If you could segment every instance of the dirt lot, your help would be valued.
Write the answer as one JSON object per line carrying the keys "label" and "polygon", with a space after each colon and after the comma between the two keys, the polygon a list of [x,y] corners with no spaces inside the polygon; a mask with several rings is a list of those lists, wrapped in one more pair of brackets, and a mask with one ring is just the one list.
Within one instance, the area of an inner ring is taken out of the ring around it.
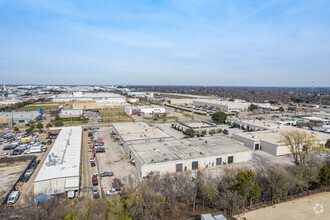
{"label": "dirt lot", "polygon": [[103,122],[118,122],[129,121],[133,121],[133,118],[126,114],[124,110],[125,109],[114,109],[110,110],[100,110],[100,114],[103,120]]}
{"label": "dirt lot", "polygon": [[2,202],[4,198],[15,183],[19,177],[26,168],[28,165],[30,161],[26,160],[27,161],[23,161],[14,163],[0,163],[0,202]]}
{"label": "dirt lot", "polygon": [[97,137],[100,138],[104,141],[104,145],[106,152],[104,153],[98,153],[97,156],[99,161],[98,166],[99,164],[99,172],[101,173],[107,171],[114,172],[114,176],[110,177],[102,177],[101,182],[102,190],[105,192],[112,188],[112,183],[115,178],[120,179],[123,183],[128,182],[128,177],[131,176],[135,178],[139,178],[136,170],[134,166],[129,163],[129,158],[125,153],[122,146],[112,138],[110,134],[112,128],[108,127],[101,127]]}
{"label": "dirt lot", "polygon": [[281,219],[292,220],[297,219],[301,220],[306,219],[329,219],[330,213],[330,192],[325,192],[293,200],[288,202],[282,203],[269,207],[249,212],[235,216],[237,219],[242,220],[244,219],[249,220],[265,220],[263,219],[274,220]]}

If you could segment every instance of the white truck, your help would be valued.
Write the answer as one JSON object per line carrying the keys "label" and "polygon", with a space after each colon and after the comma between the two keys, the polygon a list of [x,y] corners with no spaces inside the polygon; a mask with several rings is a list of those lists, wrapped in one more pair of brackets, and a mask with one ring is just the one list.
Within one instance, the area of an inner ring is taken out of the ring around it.
{"label": "white truck", "polygon": [[39,153],[43,150],[41,150],[41,145],[39,146],[31,147],[30,150],[31,153]]}
{"label": "white truck", "polygon": [[9,196],[7,200],[7,204],[14,204],[17,200],[20,194],[20,192],[18,191],[12,191],[12,192]]}

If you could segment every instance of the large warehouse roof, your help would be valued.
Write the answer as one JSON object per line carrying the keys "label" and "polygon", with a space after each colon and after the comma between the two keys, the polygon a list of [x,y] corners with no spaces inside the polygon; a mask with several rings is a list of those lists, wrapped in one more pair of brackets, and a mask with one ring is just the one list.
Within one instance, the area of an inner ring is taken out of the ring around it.
{"label": "large warehouse roof", "polygon": [[48,155],[48,157],[43,164],[34,182],[44,181],[54,179],[70,177],[79,177],[80,164],[81,144],[82,137],[81,126],[76,126],[74,127],[62,127],[60,132]]}
{"label": "large warehouse roof", "polygon": [[0,113],[0,118],[35,118],[39,116],[40,114],[40,112],[38,111],[26,111],[24,112],[6,112]]}
{"label": "large warehouse roof", "polygon": [[149,139],[166,138],[170,138],[171,136],[162,131],[156,127],[152,127],[147,124],[143,122],[128,122],[124,123],[114,123],[113,126],[118,133],[121,137],[123,141],[127,142],[128,141],[142,140]]}
{"label": "large warehouse roof", "polygon": [[226,136],[218,136],[216,137],[195,138],[161,142],[154,142],[139,144],[131,144],[131,148],[142,163],[146,164],[155,163],[185,159],[208,157],[220,155],[232,154],[240,152],[251,151],[244,147],[241,143]]}

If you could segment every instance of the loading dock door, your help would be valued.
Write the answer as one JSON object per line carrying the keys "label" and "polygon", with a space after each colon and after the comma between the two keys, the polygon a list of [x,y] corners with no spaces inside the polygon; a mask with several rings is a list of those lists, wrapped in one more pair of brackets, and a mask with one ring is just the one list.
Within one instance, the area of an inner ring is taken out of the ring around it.
{"label": "loading dock door", "polygon": [[222,158],[216,158],[216,165],[222,165]]}
{"label": "loading dock door", "polygon": [[228,164],[233,163],[233,156],[229,156],[228,159]]}
{"label": "loading dock door", "polygon": [[183,170],[183,165],[181,162],[180,164],[176,164],[176,172],[179,172]]}
{"label": "loading dock door", "polygon": [[192,169],[195,170],[193,169],[198,169],[198,161],[194,161],[193,163],[192,161]]}
{"label": "loading dock door", "polygon": [[255,150],[259,150],[259,144],[255,144]]}

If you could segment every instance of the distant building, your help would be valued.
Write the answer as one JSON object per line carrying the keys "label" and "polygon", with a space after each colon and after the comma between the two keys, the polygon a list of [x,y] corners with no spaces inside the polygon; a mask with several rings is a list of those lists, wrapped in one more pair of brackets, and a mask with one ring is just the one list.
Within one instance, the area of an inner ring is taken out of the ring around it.
{"label": "distant building", "polygon": [[239,112],[247,110],[250,104],[250,103],[241,102],[227,101],[222,101],[214,99],[211,99],[207,100],[195,100],[193,101],[193,105],[198,106],[203,106],[212,107],[216,110],[221,111],[227,113]]}
{"label": "distant building", "polygon": [[59,117],[62,118],[79,118],[83,116],[83,109],[62,109],[59,114]]}
{"label": "distant building", "polygon": [[284,127],[280,129],[268,130],[254,132],[238,133],[234,133],[232,137],[237,140],[243,142],[246,147],[252,150],[261,150],[276,156],[285,155],[292,153],[289,148],[283,141],[281,138],[281,133],[286,133],[290,131],[294,131],[305,132],[314,135],[317,143],[324,144],[330,137],[328,134],[323,133],[319,132],[315,132],[292,127]]}
{"label": "distant building", "polygon": [[39,111],[26,111],[24,112],[6,112],[0,113],[0,124],[12,124],[12,122],[19,124],[20,123],[24,124],[29,122],[32,121],[36,121],[41,118],[41,115]]}
{"label": "distant building", "polygon": [[203,133],[207,134],[211,133],[215,133],[219,132],[223,130],[221,127],[214,123],[207,121],[200,121],[202,122],[196,121],[190,121],[188,122],[184,122],[172,123],[172,126],[179,130],[184,132],[189,129],[193,129],[196,133]]}
{"label": "distant building", "polygon": [[125,109],[126,114],[131,115],[137,115],[142,114],[147,116],[151,116],[155,114],[158,114],[165,113],[165,108],[160,106],[126,106]]}

